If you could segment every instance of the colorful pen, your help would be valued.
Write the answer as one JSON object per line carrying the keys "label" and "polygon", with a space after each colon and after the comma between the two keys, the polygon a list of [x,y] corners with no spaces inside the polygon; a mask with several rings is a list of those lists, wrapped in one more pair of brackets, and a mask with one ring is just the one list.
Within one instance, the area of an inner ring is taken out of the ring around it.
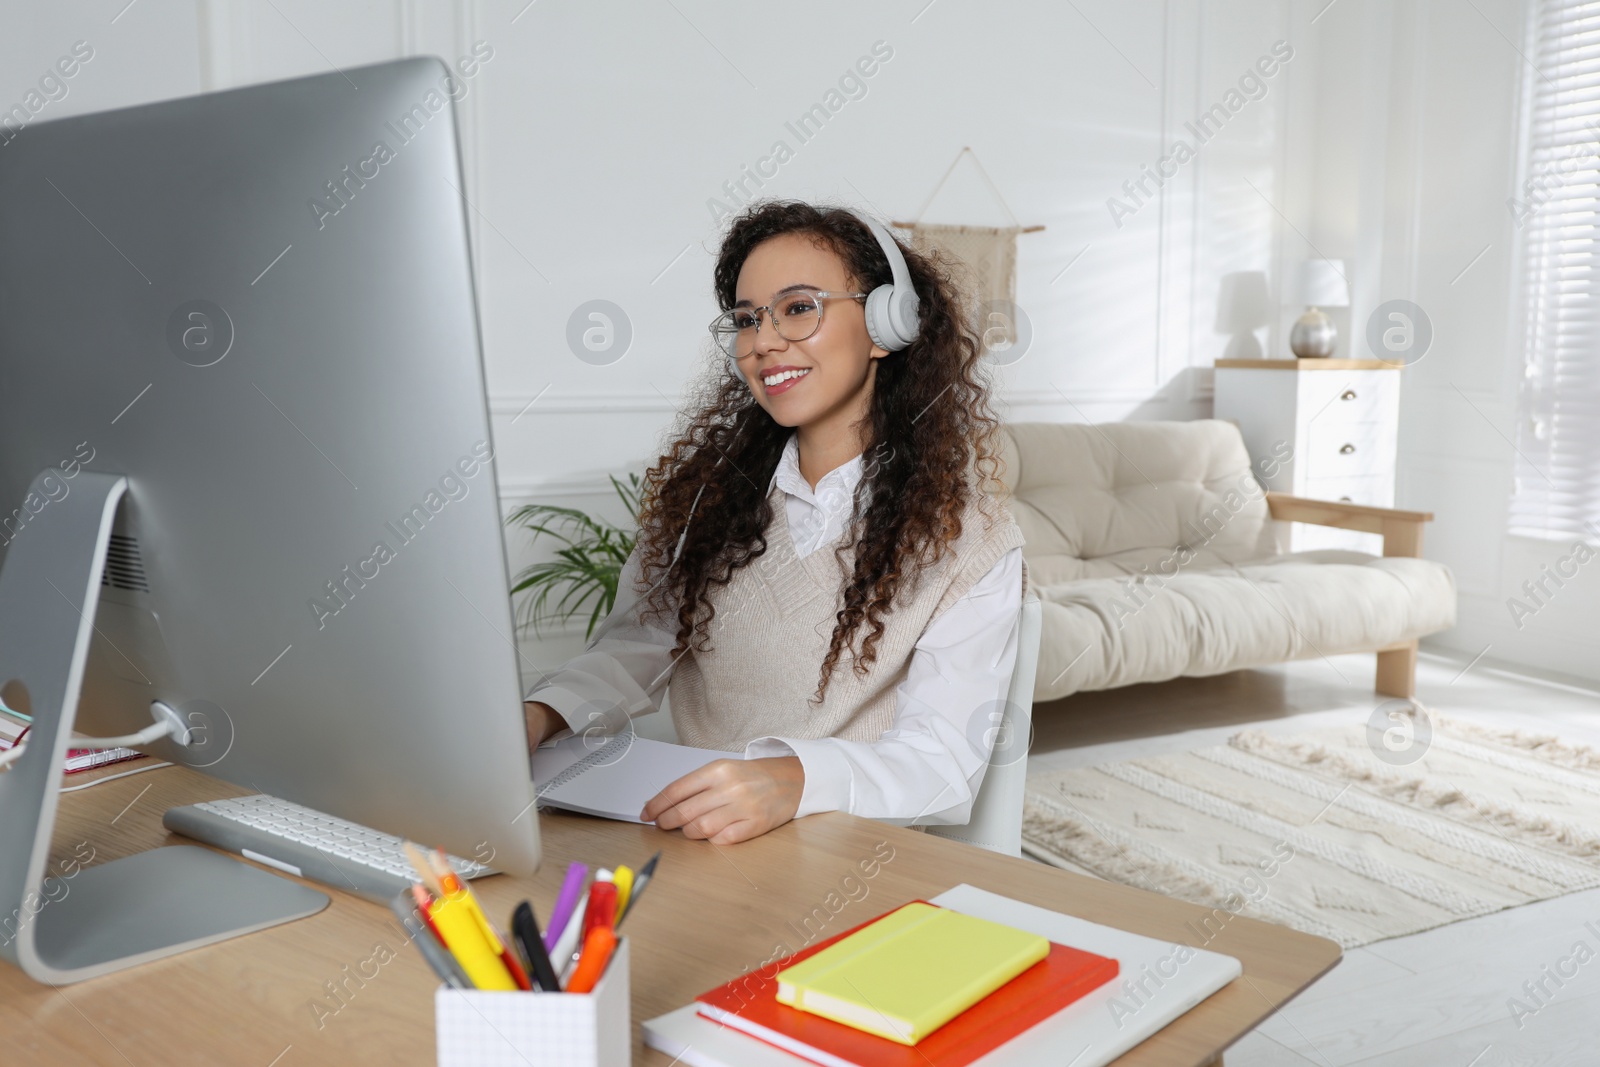
{"label": "colorful pen", "polygon": [[479,989],[514,991],[520,988],[485,934],[483,924],[479,922],[465,896],[457,895],[433,901],[429,913],[433,921],[442,934],[445,945],[475,987]]}
{"label": "colorful pen", "polygon": [[626,906],[620,909],[614,925],[619,927],[627,915],[631,914],[632,908],[653,878],[656,867],[661,855],[659,850],[637,873],[634,877],[631,889]]}
{"label": "colorful pen", "polygon": [[512,923],[512,936],[526,956],[530,972],[540,989],[550,992],[561,992],[560,983],[540,935],[536,918],[530,902],[524,901],[518,905],[513,914]]}
{"label": "colorful pen", "polygon": [[626,865],[619,865],[613,872],[613,881],[617,887],[617,913],[619,917],[626,909],[631,893],[634,876],[634,871]]}
{"label": "colorful pen", "polygon": [[501,960],[506,970],[517,988],[525,991],[532,990],[531,981],[514,955],[502,942],[474,895],[449,864],[447,855],[441,850],[435,849],[430,857],[448,901],[461,903],[466,906],[473,919],[481,929],[483,937],[489,947]]}
{"label": "colorful pen", "polygon": [[566,993],[589,993],[599,981],[618,941],[614,932],[609,926],[598,926],[590,934],[585,942],[580,960],[569,981]]}
{"label": "colorful pen", "polygon": [[579,946],[579,937],[587,905],[588,895],[587,890],[581,896],[578,904],[572,913],[549,954],[559,974],[565,972]]}
{"label": "colorful pen", "polygon": [[617,911],[618,890],[615,884],[610,882],[596,882],[591,888],[580,936],[580,943],[586,945],[590,934],[593,930],[600,927],[613,928]]}
{"label": "colorful pen", "polygon": [[544,933],[544,946],[547,952],[553,953],[557,939],[561,936],[581,897],[588,877],[588,866],[578,861],[569,864],[555,907],[551,911]]}
{"label": "colorful pen", "polygon": [[424,911],[418,911],[411,891],[403,891],[390,901],[390,906],[425,960],[438,977],[452,988],[461,989],[475,988],[457,963],[435,935],[432,921]]}
{"label": "colorful pen", "polygon": [[426,924],[433,936],[442,944],[444,938],[430,916],[430,910],[433,899],[422,884],[413,884],[409,890],[417,913]]}

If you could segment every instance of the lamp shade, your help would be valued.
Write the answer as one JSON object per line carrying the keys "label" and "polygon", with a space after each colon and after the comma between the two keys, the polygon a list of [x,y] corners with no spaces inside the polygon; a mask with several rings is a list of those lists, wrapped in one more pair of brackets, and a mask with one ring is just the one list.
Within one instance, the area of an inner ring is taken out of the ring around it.
{"label": "lamp shade", "polygon": [[1308,259],[1296,263],[1286,302],[1295,305],[1311,307],[1340,307],[1349,305],[1349,292],[1344,272],[1344,261],[1333,259]]}
{"label": "lamp shade", "polygon": [[1268,325],[1271,319],[1271,310],[1265,273],[1257,271],[1225,273],[1220,280],[1215,327],[1217,333],[1232,334],[1256,329]]}

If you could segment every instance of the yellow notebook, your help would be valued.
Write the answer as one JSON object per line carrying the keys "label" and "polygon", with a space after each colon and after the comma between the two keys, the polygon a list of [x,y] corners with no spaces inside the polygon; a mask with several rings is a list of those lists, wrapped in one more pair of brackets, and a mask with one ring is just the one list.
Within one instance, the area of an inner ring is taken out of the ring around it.
{"label": "yellow notebook", "polygon": [[911,1046],[1049,954],[1049,939],[1014,928],[922,902],[909,903],[801,962],[778,972],[778,1002]]}

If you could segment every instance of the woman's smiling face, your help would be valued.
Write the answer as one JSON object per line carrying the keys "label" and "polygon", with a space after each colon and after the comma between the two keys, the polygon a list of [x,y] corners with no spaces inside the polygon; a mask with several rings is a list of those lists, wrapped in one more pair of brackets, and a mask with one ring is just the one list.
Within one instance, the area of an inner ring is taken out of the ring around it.
{"label": "woman's smiling face", "polygon": [[[823,300],[820,326],[808,339],[790,342],[778,335],[767,312],[762,314],[753,352],[737,361],[736,367],[759,404],[781,425],[796,428],[841,416],[844,423],[854,422],[866,412],[875,375],[875,360],[889,354],[873,343],[866,329],[863,300],[837,296]],[[736,286],[736,307],[760,307],[774,304],[790,287],[799,286],[835,293],[861,292],[842,258],[810,234],[790,233],[771,238],[754,247],[743,263]],[[767,379],[787,369],[803,373],[768,386]]]}

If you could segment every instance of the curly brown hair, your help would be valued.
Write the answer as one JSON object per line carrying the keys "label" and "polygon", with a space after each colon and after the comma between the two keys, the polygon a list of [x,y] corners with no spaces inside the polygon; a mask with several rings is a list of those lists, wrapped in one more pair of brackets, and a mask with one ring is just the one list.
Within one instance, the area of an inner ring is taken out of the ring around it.
{"label": "curly brown hair", "polygon": [[[999,425],[988,404],[988,374],[958,279],[961,267],[935,251],[925,254],[897,241],[920,299],[920,335],[910,346],[878,360],[865,436],[869,453],[854,499],[857,536],[853,576],[845,588],[813,702],[820,703],[844,649],[851,648],[856,674],[865,676],[885,627],[883,620],[914,563],[918,569],[934,565],[961,533],[961,516],[977,487],[972,484],[974,472],[993,478],[999,463],[995,440]],[[719,352],[713,372],[694,385],[671,447],[644,476],[638,545],[643,605],[658,618],[677,610],[674,661],[695,642],[696,652],[710,651],[707,630],[715,613],[706,593],[767,551],[765,532],[774,515],[766,492],[792,428],[779,424],[757,403],[746,382]],[[842,258],[858,291],[892,282],[890,266],[872,231],[851,210],[793,201],[756,201],[734,218],[722,242],[713,278],[720,308],[732,308],[740,269],[756,245],[782,234],[807,234]],[[842,567],[850,541],[846,538],[834,552]],[[858,653],[853,645],[861,629],[868,631]]]}

